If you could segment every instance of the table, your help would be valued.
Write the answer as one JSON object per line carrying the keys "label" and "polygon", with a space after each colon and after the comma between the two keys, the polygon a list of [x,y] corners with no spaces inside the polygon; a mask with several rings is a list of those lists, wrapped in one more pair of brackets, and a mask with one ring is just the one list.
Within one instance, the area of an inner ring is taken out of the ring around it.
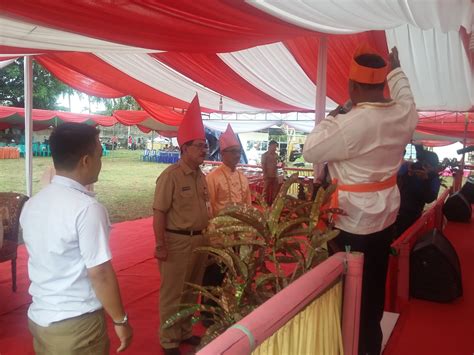
{"label": "table", "polygon": [[20,158],[20,154],[19,150],[15,147],[0,147],[0,159],[16,159]]}

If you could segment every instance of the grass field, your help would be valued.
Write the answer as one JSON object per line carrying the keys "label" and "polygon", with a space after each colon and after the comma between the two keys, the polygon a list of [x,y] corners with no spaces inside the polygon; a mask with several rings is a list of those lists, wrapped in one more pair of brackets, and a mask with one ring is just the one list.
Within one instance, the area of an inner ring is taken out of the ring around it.
{"label": "grass field", "polygon": [[[149,162],[144,162],[140,160],[141,151],[116,150],[111,152],[109,156],[102,158],[102,168],[99,180],[94,186],[97,198],[109,211],[110,218],[112,223],[152,216],[152,204],[156,178],[168,165]],[[22,193],[26,192],[25,171],[25,160],[23,159],[0,160],[0,191],[12,191]],[[52,165],[52,159],[48,157],[33,157],[33,194],[41,190],[40,179],[47,166]]]}

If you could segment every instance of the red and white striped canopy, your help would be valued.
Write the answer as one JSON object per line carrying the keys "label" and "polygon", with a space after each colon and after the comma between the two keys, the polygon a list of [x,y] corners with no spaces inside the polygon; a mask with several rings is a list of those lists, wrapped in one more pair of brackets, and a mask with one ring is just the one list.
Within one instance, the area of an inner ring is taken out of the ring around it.
{"label": "red and white striped canopy", "polygon": [[346,101],[348,72],[351,55],[360,42],[367,41],[385,57],[392,46],[398,46],[402,65],[410,80],[419,110],[471,111],[474,106],[473,59],[469,47],[469,34],[472,30],[473,6],[470,0],[380,0],[376,1],[356,0],[283,1],[271,0],[242,1],[194,0],[125,1],[115,2],[36,0],[1,1],[0,26],[0,56],[6,60],[22,55],[31,55],[57,77],[74,88],[91,95],[110,98],[131,95],[153,117],[169,125],[178,125],[182,117],[172,110],[186,108],[197,91],[204,111],[245,113],[272,112],[310,112],[315,110],[318,47],[321,36],[328,37],[327,92],[326,109]]}

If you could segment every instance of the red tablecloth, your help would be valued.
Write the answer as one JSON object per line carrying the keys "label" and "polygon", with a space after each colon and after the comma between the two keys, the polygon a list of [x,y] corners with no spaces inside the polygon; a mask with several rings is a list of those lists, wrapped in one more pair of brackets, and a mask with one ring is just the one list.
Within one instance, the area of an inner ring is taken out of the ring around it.
{"label": "red tablecloth", "polygon": [[0,159],[16,159],[20,158],[20,154],[18,149],[15,147],[0,147]]}

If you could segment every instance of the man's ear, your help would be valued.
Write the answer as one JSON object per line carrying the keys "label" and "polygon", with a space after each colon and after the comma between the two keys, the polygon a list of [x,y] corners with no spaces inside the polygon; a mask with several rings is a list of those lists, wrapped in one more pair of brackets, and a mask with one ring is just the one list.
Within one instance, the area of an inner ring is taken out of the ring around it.
{"label": "man's ear", "polygon": [[82,156],[79,161],[79,165],[82,167],[83,167],[87,166],[90,162],[90,157],[87,153],[86,155]]}

